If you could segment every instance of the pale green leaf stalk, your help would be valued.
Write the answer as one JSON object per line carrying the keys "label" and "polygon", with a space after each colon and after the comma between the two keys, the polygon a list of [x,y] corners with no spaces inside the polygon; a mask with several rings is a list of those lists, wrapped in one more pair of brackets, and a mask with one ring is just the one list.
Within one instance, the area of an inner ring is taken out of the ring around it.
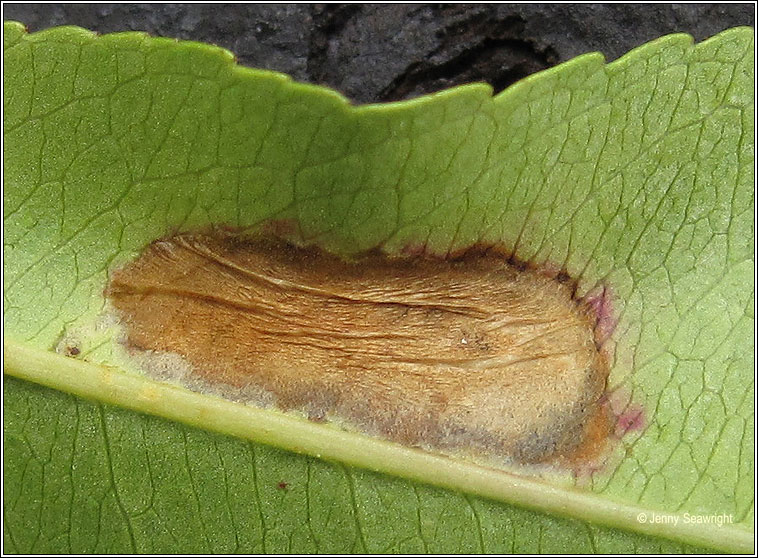
{"label": "pale green leaf stalk", "polygon": [[[207,45],[123,33],[101,36],[70,26],[27,35],[18,23],[4,24],[4,370],[4,391],[4,550],[18,553],[348,552],[752,552],[754,511],[753,368],[753,29],[735,28],[695,46],[687,35],[667,35],[607,65],[600,54],[586,55],[523,80],[495,97],[487,85],[472,84],[402,103],[355,107],[329,89],[294,83],[281,74],[238,67],[229,52]],[[251,228],[271,220],[296,226],[301,240],[344,255],[377,248],[391,254],[420,247],[442,255],[478,244],[498,244],[520,258],[579,277],[579,296],[608,292],[613,319],[610,400],[619,414],[636,409],[644,418],[639,429],[621,433],[606,468],[573,479],[524,476],[409,449],[270,410],[262,410],[152,380],[130,368],[118,343],[118,326],[104,319],[107,273],[130,259],[156,237],[213,223]],[[62,338],[80,341],[83,352],[75,359],[54,353]],[[695,524],[694,517],[729,519]]]}

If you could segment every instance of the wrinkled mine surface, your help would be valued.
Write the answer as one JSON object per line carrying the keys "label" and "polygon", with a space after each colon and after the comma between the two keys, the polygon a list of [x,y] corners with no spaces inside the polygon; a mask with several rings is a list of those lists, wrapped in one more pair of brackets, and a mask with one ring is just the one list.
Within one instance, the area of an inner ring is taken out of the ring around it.
{"label": "wrinkled mine surface", "polygon": [[497,257],[469,257],[455,262],[431,259],[404,260],[370,256],[351,262],[268,239],[244,240],[227,233],[182,234],[152,243],[137,260],[114,273],[107,292],[127,331],[126,345],[137,352],[188,366],[192,376],[238,399],[273,402],[279,409],[304,411],[314,421],[335,419],[358,430],[406,444],[460,454],[491,456],[508,461],[531,463],[577,451],[596,430],[607,371],[594,343],[592,317],[572,300],[570,288],[537,273],[519,270]]}

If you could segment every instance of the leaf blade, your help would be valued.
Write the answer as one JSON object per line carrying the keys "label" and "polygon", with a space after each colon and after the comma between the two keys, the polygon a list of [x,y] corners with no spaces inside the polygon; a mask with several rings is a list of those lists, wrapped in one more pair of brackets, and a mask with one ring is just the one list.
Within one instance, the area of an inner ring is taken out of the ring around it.
{"label": "leaf blade", "polygon": [[[391,252],[416,242],[442,253],[479,241],[503,241],[526,260],[557,262],[585,278],[584,291],[605,280],[615,288],[620,321],[613,386],[631,385],[630,400],[656,410],[669,409],[648,433],[624,445],[631,454],[610,477],[598,479],[592,489],[666,510],[732,511],[741,523],[752,519],[752,441],[746,434],[754,411],[742,388],[751,369],[752,298],[745,287],[752,284],[752,155],[751,80],[752,30],[734,30],[694,47],[684,36],[667,37],[607,66],[594,54],[526,80],[491,100],[488,87],[473,85],[408,103],[352,108],[333,92],[289,82],[284,76],[235,68],[228,53],[208,46],[179,44],[132,34],[99,38],[71,28],[24,36],[6,45],[7,78],[34,66],[33,84],[50,95],[36,96],[16,82],[6,82],[22,94],[6,100],[6,192],[6,275],[6,326],[19,337],[49,347],[66,324],[99,311],[106,270],[170,227],[224,220],[248,225],[273,216],[297,220],[306,236],[338,250],[365,249],[379,244]],[[49,57],[88,57],[96,68],[115,58],[120,84],[45,64]],[[683,152],[710,161],[708,175],[720,186],[717,204],[707,207],[708,181],[681,161]],[[695,90],[716,82],[695,104],[686,104],[689,78]],[[245,128],[245,107],[255,106],[256,134]],[[715,319],[714,308],[724,309],[714,339],[703,334]],[[643,126],[612,126],[613,119],[628,113]],[[672,93],[649,85],[663,79],[681,86]],[[75,211],[83,196],[92,197],[90,214]],[[88,94],[105,88],[112,109]],[[639,91],[646,92],[646,112],[634,113]],[[689,125],[705,129],[697,143],[685,133]],[[67,124],[76,113],[85,115],[77,134]],[[744,449],[736,462],[728,449],[737,438]],[[146,104],[140,90],[164,92]],[[219,162],[215,165],[204,155],[216,144]],[[728,398],[728,406],[709,396],[711,389]],[[625,361],[642,363],[631,376]],[[694,222],[671,223],[681,213]],[[730,79],[718,76],[732,64]],[[576,184],[566,193],[555,185]],[[116,133],[108,136],[105,115]],[[719,421],[707,424],[714,411]],[[724,410],[738,408],[735,418]]]}

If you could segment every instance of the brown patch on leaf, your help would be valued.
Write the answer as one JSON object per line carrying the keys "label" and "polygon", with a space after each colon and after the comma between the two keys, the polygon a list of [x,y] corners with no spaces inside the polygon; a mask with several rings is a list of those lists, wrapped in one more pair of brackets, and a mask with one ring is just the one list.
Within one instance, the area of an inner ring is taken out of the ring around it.
{"label": "brown patch on leaf", "polygon": [[207,384],[242,392],[259,390],[271,394],[278,408],[299,411],[314,420],[336,420],[357,430],[404,444],[455,454],[492,457],[518,463],[540,463],[590,453],[608,433],[602,401],[609,370],[594,341],[594,315],[572,297],[571,286],[532,270],[515,267],[497,255],[462,255],[455,261],[431,258],[393,259],[375,253],[349,262],[313,249],[297,248],[269,237],[243,238],[226,230],[179,234],[152,243],[139,258],[112,274],[107,293],[126,328],[128,348],[152,354],[177,354],[192,367],[192,374]]}

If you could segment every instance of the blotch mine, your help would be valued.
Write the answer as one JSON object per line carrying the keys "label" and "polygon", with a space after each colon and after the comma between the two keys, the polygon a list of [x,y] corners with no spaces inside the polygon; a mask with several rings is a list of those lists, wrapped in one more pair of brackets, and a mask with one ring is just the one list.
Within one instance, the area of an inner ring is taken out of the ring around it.
{"label": "blotch mine", "polygon": [[577,302],[565,284],[492,255],[463,256],[453,261],[423,257],[393,259],[375,253],[347,261],[314,249],[299,248],[267,236],[243,237],[226,228],[180,234],[151,243],[137,259],[112,273],[107,294],[125,329],[124,343],[146,372],[170,378],[172,362],[180,363],[177,378],[228,397],[303,413],[311,420],[329,422],[408,445],[459,456],[483,457],[522,464],[571,459],[598,445],[609,430],[602,400],[609,370],[595,344],[595,317],[588,305]]}

